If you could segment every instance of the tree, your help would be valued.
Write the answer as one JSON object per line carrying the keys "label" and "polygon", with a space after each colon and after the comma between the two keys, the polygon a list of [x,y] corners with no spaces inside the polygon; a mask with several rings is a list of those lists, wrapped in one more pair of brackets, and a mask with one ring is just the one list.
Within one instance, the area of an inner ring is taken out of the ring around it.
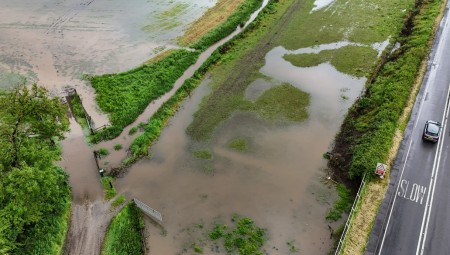
{"label": "tree", "polygon": [[58,98],[50,98],[47,90],[34,84],[31,88],[24,86],[17,87],[12,92],[4,92],[0,94],[0,152],[2,155],[0,173],[8,171],[13,167],[19,168],[22,162],[30,161],[23,157],[26,154],[30,154],[30,150],[22,150],[32,144],[38,150],[42,147],[51,146],[54,137],[60,139],[64,138],[64,134],[68,129],[68,121],[66,117],[66,108],[60,102]]}

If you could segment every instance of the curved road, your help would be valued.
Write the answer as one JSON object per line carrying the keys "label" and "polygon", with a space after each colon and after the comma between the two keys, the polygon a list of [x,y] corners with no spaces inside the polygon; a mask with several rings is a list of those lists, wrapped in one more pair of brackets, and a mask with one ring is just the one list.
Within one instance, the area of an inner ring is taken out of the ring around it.
{"label": "curved road", "polygon": [[[448,2],[445,14],[434,43],[426,76],[416,100],[409,122],[405,131],[405,136],[391,172],[391,183],[380,208],[366,248],[365,254],[397,254],[401,255],[424,254],[450,254],[450,133],[450,129],[448,117],[450,80],[450,34],[448,10],[450,5]],[[431,119],[443,123],[440,142],[434,144],[422,141],[421,137],[425,122]]]}

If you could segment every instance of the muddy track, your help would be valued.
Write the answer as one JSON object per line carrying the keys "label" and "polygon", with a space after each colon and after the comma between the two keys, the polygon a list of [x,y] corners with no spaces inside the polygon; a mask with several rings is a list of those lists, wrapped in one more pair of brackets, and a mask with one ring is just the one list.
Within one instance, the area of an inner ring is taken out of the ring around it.
{"label": "muddy track", "polygon": [[94,255],[100,254],[101,250],[101,246],[107,229],[111,220],[120,208],[118,208],[111,210],[111,201],[101,201],[89,202],[87,201],[83,204],[72,204],[71,221],[71,225],[66,240],[64,248],[64,255],[83,255],[87,254]]}

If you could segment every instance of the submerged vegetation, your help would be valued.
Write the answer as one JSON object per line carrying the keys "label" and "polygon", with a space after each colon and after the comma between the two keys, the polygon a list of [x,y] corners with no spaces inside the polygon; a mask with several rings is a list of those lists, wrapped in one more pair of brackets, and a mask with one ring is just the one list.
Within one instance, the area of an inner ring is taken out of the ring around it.
{"label": "submerged vegetation", "polygon": [[102,250],[101,254],[108,255],[120,255],[124,254],[131,255],[140,255],[144,254],[143,237],[141,233],[144,226],[143,216],[141,212],[133,202],[132,202],[127,205],[114,217],[109,226],[102,246]]}
{"label": "submerged vegetation", "polygon": [[246,139],[244,138],[237,138],[232,140],[231,140],[229,144],[229,147],[235,150],[240,151],[247,151],[248,149],[248,143]]}
{"label": "submerged vegetation", "polygon": [[235,216],[231,219],[235,226],[231,226],[224,224],[216,224],[212,230],[210,231],[208,235],[211,240],[223,240],[223,245],[228,254],[253,255],[262,255],[263,253],[261,249],[267,239],[266,234],[266,230],[256,226],[251,218]]}
{"label": "submerged vegetation", "polygon": [[70,214],[70,188],[68,182],[68,175],[54,163],[60,159],[60,149],[55,141],[63,139],[65,133],[68,129],[68,123],[65,106],[61,105],[58,98],[51,99],[45,89],[34,85],[30,88],[21,85],[10,91],[0,91],[0,156],[0,209],[0,254],[61,254],[66,233],[68,229],[68,222]]}
{"label": "submerged vegetation", "polygon": [[377,58],[377,51],[368,46],[347,46],[333,50],[324,50],[317,54],[312,53],[308,54],[288,54],[282,57],[297,67],[309,67],[316,66],[322,63],[328,62],[332,65],[339,71],[357,77],[363,77],[368,75],[372,70]]}
{"label": "submerged vegetation", "polygon": [[339,197],[338,199],[330,210],[327,214],[326,218],[331,221],[336,221],[340,219],[343,212],[348,213],[349,213],[351,209],[353,202],[353,197],[351,193],[351,190],[346,187],[346,186],[342,184],[337,184],[336,189],[338,192]]}

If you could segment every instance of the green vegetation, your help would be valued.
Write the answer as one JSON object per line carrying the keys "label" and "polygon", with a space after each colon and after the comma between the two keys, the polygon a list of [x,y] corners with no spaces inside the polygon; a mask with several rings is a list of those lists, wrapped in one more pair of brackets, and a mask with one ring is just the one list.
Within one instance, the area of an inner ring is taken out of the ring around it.
{"label": "green vegetation", "polygon": [[105,192],[105,198],[109,200],[110,199],[114,197],[117,193],[116,189],[114,188],[112,184],[113,178],[109,176],[107,176],[101,178],[102,185]]}
{"label": "green vegetation", "polygon": [[246,139],[244,138],[236,138],[232,140],[231,140],[229,144],[229,147],[238,151],[247,151],[248,149],[248,144]]}
{"label": "green vegetation", "polygon": [[350,178],[361,177],[367,172],[372,176],[377,162],[386,162],[392,144],[395,131],[408,99],[411,95],[411,89],[416,79],[422,60],[426,58],[430,48],[428,42],[433,34],[433,24],[440,7],[440,1],[432,0],[428,1],[419,1],[406,24],[401,34],[397,39],[401,46],[382,63],[376,77],[368,83],[366,92],[351,108],[337,137],[335,151],[342,154],[346,163],[329,162],[330,164],[348,173]]}
{"label": "green vegetation", "polygon": [[60,103],[58,98],[50,99],[47,90],[34,85],[30,88],[21,85],[8,92],[0,92],[0,161],[0,254],[60,254],[68,227],[68,221],[70,213],[70,188],[68,184],[68,175],[59,167],[53,163],[60,159],[60,150],[55,141],[63,138],[64,133],[68,130],[68,121],[66,115],[66,108]]}
{"label": "green vegetation", "polygon": [[257,100],[256,103],[249,108],[258,112],[262,116],[271,120],[282,120],[286,119],[292,121],[302,121],[308,117],[307,107],[309,106],[310,100],[310,95],[296,88],[289,84],[285,83],[281,85],[271,88],[263,93]]}
{"label": "green vegetation", "polygon": [[250,17],[252,13],[256,11],[260,6],[261,8],[262,1],[258,0],[247,0],[242,3],[239,7],[237,11],[235,12],[224,22],[210,31],[197,42],[193,43],[190,47],[203,51],[210,46],[224,38],[230,34],[235,31],[238,25],[243,26]]}
{"label": "green vegetation", "polygon": [[[297,12],[285,26],[280,36],[279,41],[285,48],[293,50],[306,47],[343,41],[365,44],[369,45],[376,42],[381,42],[398,33],[403,23],[405,15],[413,7],[414,1],[374,0],[337,1],[328,7],[309,13],[315,1],[309,0],[304,2],[304,6],[300,6]],[[356,53],[352,56],[356,57]]]}
{"label": "green vegetation", "polygon": [[182,25],[182,23],[180,19],[176,19],[176,17],[186,11],[189,6],[189,4],[185,3],[177,3],[174,5],[168,10],[159,14],[155,17],[159,20],[156,22],[152,22],[152,24],[147,25],[142,28],[142,30],[149,32],[159,29],[169,30],[178,26]]}
{"label": "green vegetation", "polygon": [[96,99],[101,110],[109,114],[110,120],[112,126],[98,132],[91,137],[91,141],[96,143],[102,140],[115,138],[120,134],[124,127],[133,122],[144,110],[150,102],[156,99],[171,89],[176,81],[190,65],[194,64],[198,57],[199,53],[185,50],[177,50],[159,61],[146,65],[141,66],[135,69],[122,73],[90,77],[91,84],[95,88],[97,96]]}
{"label": "green vegetation", "polygon": [[114,150],[116,150],[117,151],[122,149],[122,145],[120,144],[115,144],[114,146]]}
{"label": "green vegetation", "polygon": [[138,128],[136,127],[132,127],[129,131],[129,135],[131,135],[135,134],[138,130]]}
{"label": "green vegetation", "polygon": [[102,156],[106,156],[109,155],[109,150],[106,148],[101,148],[98,150],[98,154]]}
{"label": "green vegetation", "polygon": [[113,219],[108,228],[102,248],[101,254],[108,255],[120,255],[124,254],[131,255],[140,255],[144,254],[143,239],[141,232],[144,227],[144,223],[141,211],[136,206],[132,201],[122,209]]}
{"label": "green vegetation", "polygon": [[260,254],[261,255],[263,254],[261,249],[264,244],[266,240],[266,232],[264,229],[257,227],[251,219],[246,217],[242,218],[238,216],[234,216],[232,220],[235,223],[235,227],[230,227],[224,224],[216,224],[211,232],[208,234],[211,240],[216,240],[223,239],[224,246],[226,250],[229,254],[252,255]]}
{"label": "green vegetation", "polygon": [[328,213],[326,217],[328,220],[332,221],[336,221],[341,218],[342,213],[344,212],[349,213],[351,209],[353,202],[353,197],[351,194],[351,190],[347,188],[346,187],[346,186],[342,184],[337,184],[336,188],[338,192],[339,198],[335,203]]}
{"label": "green vegetation", "polygon": [[310,67],[318,65],[325,62],[330,62],[338,71],[358,77],[363,77],[368,75],[373,69],[375,62],[376,64],[377,52],[372,47],[366,46],[347,46],[334,50],[324,50],[317,54],[289,54],[282,57],[297,67]]}
{"label": "green vegetation", "polygon": [[88,125],[85,112],[83,108],[81,100],[78,94],[74,94],[76,95],[73,95],[70,101],[70,104],[72,112],[77,122],[81,125],[83,129],[88,128]]}
{"label": "green vegetation", "polygon": [[112,203],[112,206],[115,207],[119,206],[120,205],[124,202],[125,202],[125,196],[123,195],[121,195],[115,199]]}
{"label": "green vegetation", "polygon": [[212,155],[210,151],[206,150],[198,150],[193,153],[195,157],[196,157],[200,159],[211,159],[212,157]]}

